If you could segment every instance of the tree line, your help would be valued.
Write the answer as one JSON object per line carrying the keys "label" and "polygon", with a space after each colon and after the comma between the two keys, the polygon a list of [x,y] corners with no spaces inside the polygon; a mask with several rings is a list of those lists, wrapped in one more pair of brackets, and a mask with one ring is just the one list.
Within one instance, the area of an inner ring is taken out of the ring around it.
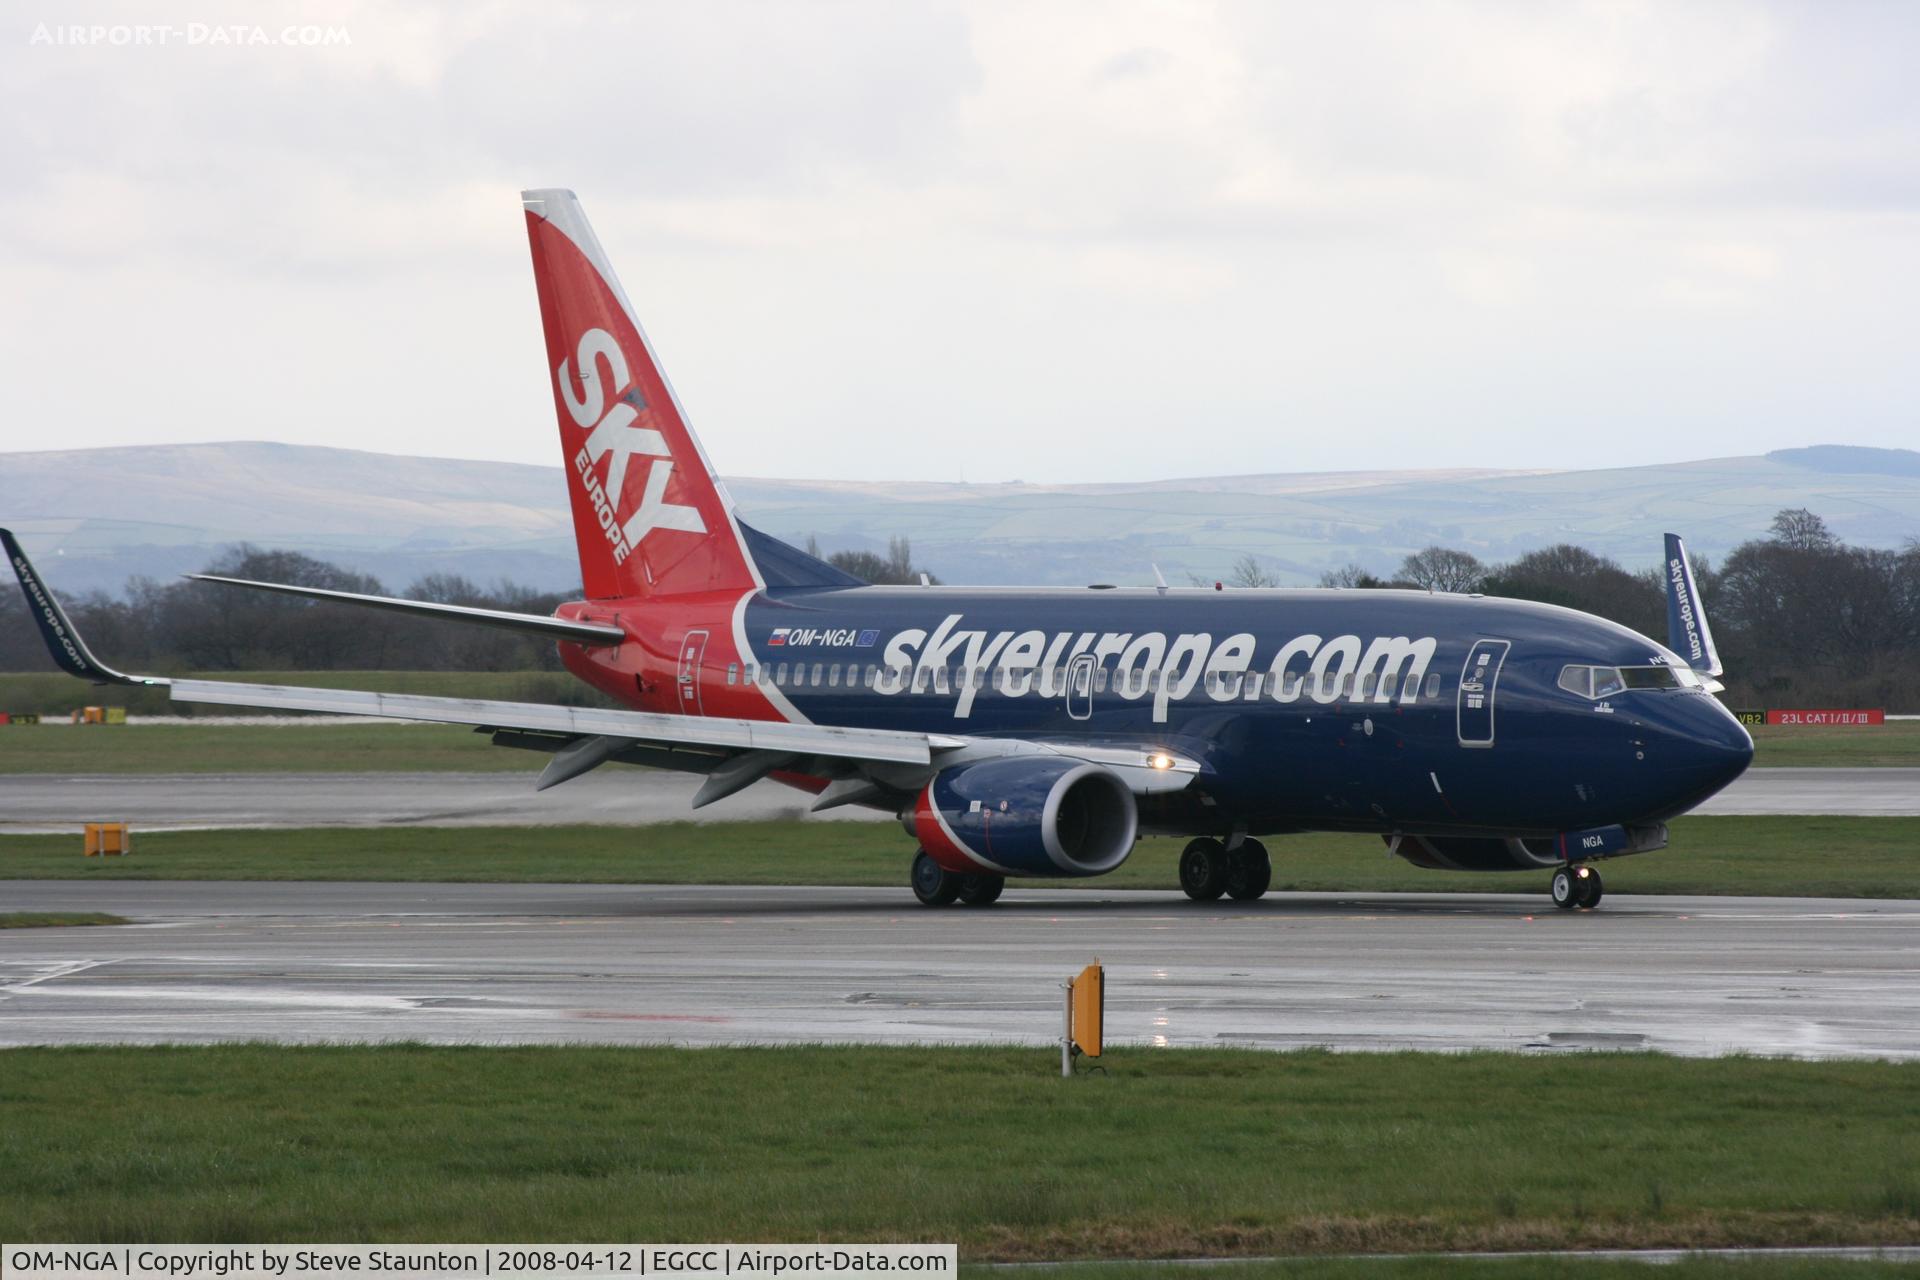
{"label": "tree line", "polygon": [[[1725,671],[1726,701],[1737,706],[1860,706],[1920,710],[1920,538],[1895,551],[1846,545],[1811,511],[1797,507],[1778,512],[1767,536],[1740,544],[1717,566],[1698,556],[1691,562]],[[1504,564],[1487,565],[1463,550],[1433,545],[1406,557],[1392,579],[1382,579],[1353,564],[1322,576],[1321,586],[1357,588],[1406,587],[1527,599],[1561,605],[1608,618],[1656,639],[1666,639],[1666,583],[1659,567],[1630,573],[1614,560],[1571,544],[1561,544],[1530,552]],[[1244,561],[1239,577],[1260,567]]]}
{"label": "tree line", "polygon": [[[1724,662],[1731,705],[1879,706],[1920,710],[1920,539],[1897,551],[1847,546],[1812,511],[1793,509],[1778,513],[1768,536],[1743,543],[1717,565],[1696,558],[1694,569]],[[155,672],[352,669],[497,671],[559,668],[552,643],[534,637],[469,625],[432,622],[205,583],[134,579],[119,598],[95,592],[65,602],[76,624],[104,661]],[[1395,574],[1385,579],[1354,565],[1323,575],[1320,585],[1359,589],[1393,587],[1469,592],[1548,602],[1600,615],[1660,640],[1666,636],[1665,583],[1658,568],[1635,572],[1579,546],[1561,543],[1491,566],[1462,550],[1434,545],[1406,557]],[[218,558],[208,573],[381,595],[390,594],[378,580],[299,553],[240,546]],[[542,614],[580,593],[543,593],[505,581],[485,588],[460,575],[423,576],[400,593],[410,598]],[[44,670],[51,666],[18,591],[0,591],[0,670]],[[894,538],[885,554],[845,550],[826,558],[869,583],[913,584],[921,579],[906,538]],[[1279,585],[1257,559],[1248,555],[1234,567],[1227,584],[1242,588]]]}

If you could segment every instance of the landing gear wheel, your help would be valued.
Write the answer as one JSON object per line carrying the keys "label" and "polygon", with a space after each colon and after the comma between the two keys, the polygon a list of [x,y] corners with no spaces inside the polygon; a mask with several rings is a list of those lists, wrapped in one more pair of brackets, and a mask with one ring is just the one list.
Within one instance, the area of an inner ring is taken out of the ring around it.
{"label": "landing gear wheel", "polygon": [[1562,909],[1571,910],[1579,905],[1579,891],[1573,872],[1565,867],[1554,872],[1550,888],[1551,896],[1555,906]]}
{"label": "landing gear wheel", "polygon": [[1210,901],[1218,899],[1227,888],[1228,870],[1228,857],[1224,846],[1219,840],[1203,837],[1191,841],[1184,849],[1179,862],[1179,875],[1181,887],[1188,897],[1196,901]]}
{"label": "landing gear wheel", "polygon": [[1238,900],[1254,900],[1264,895],[1270,886],[1272,875],[1271,860],[1262,842],[1249,838],[1243,840],[1239,847],[1227,852],[1227,872],[1225,890],[1229,897]]}
{"label": "landing gear wheel", "polygon": [[1603,883],[1599,872],[1592,868],[1584,868],[1585,874],[1577,879],[1579,899],[1576,905],[1587,910],[1598,906],[1602,898],[1604,890]]}
{"label": "landing gear wheel", "polygon": [[1004,876],[982,873],[959,876],[958,900],[961,904],[969,906],[984,906],[995,902],[1003,892],[1005,881]]}
{"label": "landing gear wheel", "polygon": [[923,905],[934,907],[948,905],[960,895],[962,877],[948,871],[923,850],[916,852],[912,865],[910,879],[914,894]]}

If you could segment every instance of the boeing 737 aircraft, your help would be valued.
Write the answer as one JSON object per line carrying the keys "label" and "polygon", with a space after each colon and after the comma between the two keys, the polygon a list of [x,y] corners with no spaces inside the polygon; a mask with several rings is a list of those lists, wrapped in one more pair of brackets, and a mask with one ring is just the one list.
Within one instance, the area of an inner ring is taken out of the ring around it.
{"label": "boeing 737 aircraft", "polygon": [[1569,909],[1600,902],[1599,860],[1663,848],[1667,821],[1717,792],[1750,764],[1752,740],[1714,696],[1720,665],[1683,546],[1667,537],[1669,647],[1601,618],[1535,602],[1400,590],[1016,589],[870,586],[745,524],[713,471],[573,193],[535,189],[523,197],[585,596],[547,617],[196,575],[238,586],[549,635],[568,670],[629,709],[610,710],[123,675],[90,652],[11,534],[0,535],[56,663],[94,682],[166,686],[176,702],[383,716],[477,726],[503,746],[549,752],[542,789],[614,762],[702,774],[696,808],[770,777],[815,793],[814,809],[856,804],[896,814],[917,845],[907,879],[923,904],[991,904],[1009,876],[1094,877],[1119,867],[1143,833],[1187,836],[1178,879],[1192,899],[1260,898],[1272,867],[1259,837],[1316,830],[1377,833],[1397,855],[1435,870],[1550,872],[1552,900]]}

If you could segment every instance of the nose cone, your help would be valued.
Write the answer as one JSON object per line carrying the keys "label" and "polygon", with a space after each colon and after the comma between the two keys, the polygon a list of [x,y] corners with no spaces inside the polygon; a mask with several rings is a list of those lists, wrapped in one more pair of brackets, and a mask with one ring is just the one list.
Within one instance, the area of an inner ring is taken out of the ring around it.
{"label": "nose cone", "polygon": [[1739,777],[1750,766],[1754,752],[1753,740],[1743,726],[1714,697],[1702,695],[1677,699],[1672,717],[1664,717],[1658,755],[1664,804],[1667,816],[1676,815],[1697,806]]}

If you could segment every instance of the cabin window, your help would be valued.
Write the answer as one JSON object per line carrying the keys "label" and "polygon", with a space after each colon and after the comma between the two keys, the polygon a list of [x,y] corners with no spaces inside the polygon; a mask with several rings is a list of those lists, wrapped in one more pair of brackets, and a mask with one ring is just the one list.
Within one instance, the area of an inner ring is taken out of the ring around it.
{"label": "cabin window", "polygon": [[865,669],[864,678],[864,688],[871,689],[876,687],[878,680],[878,667],[873,664],[868,664]]}
{"label": "cabin window", "polygon": [[739,664],[729,664],[727,668],[726,683],[730,686],[737,684],[739,669]]}
{"label": "cabin window", "polygon": [[1375,692],[1377,676],[1370,673],[1361,681],[1360,694],[1362,699],[1372,697]]}
{"label": "cabin window", "polygon": [[836,663],[828,666],[828,674],[827,687],[838,687],[841,670],[840,664]]}
{"label": "cabin window", "polygon": [[1395,673],[1390,673],[1381,678],[1381,692],[1383,700],[1391,701],[1397,692],[1399,683],[1399,675]]}
{"label": "cabin window", "polygon": [[1260,673],[1251,673],[1246,679],[1244,690],[1244,698],[1249,701],[1257,701],[1260,696],[1264,676]]}
{"label": "cabin window", "polygon": [[775,684],[783,687],[787,685],[788,681],[789,668],[787,664],[783,662],[778,665],[774,679]]}
{"label": "cabin window", "polygon": [[1440,674],[1436,672],[1428,675],[1426,682],[1425,696],[1430,699],[1438,696],[1440,681]]}

